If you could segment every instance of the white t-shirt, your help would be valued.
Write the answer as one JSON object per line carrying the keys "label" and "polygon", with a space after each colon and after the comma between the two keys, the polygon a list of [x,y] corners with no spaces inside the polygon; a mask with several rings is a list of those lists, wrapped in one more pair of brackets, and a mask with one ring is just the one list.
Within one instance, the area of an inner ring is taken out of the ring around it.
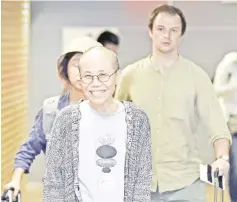
{"label": "white t-shirt", "polygon": [[80,122],[79,153],[79,167],[78,172],[80,191],[82,196],[83,202],[123,202],[124,198],[124,169],[126,149],[127,129],[127,125],[125,121],[125,111],[124,106],[120,101],[117,112],[109,115],[102,114],[91,108],[88,101],[85,101],[80,104],[81,118]]}

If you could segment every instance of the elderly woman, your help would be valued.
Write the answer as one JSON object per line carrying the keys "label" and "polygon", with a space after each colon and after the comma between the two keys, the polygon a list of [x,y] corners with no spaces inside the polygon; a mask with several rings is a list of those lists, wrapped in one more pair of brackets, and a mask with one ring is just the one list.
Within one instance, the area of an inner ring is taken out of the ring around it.
{"label": "elderly woman", "polygon": [[117,73],[119,68],[116,54],[109,50],[103,47],[95,47],[85,52],[81,57],[78,66],[82,83],[82,89],[88,100],[68,106],[60,112],[54,124],[46,155],[46,172],[44,178],[43,202],[48,202],[150,202],[150,194],[152,170],[151,162],[150,127],[149,121],[146,114],[130,102],[123,101],[121,102],[113,98],[115,88]]}

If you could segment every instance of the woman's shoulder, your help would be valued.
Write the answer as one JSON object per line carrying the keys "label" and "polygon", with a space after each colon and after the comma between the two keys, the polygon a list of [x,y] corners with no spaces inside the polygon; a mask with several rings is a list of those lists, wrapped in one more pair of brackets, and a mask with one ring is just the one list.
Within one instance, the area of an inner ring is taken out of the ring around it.
{"label": "woman's shoulder", "polygon": [[125,109],[128,111],[130,111],[134,119],[143,121],[144,120],[148,120],[148,117],[146,113],[140,108],[135,104],[133,102],[127,101],[123,101],[124,105],[125,105]]}
{"label": "woman's shoulder", "polygon": [[149,119],[146,113],[135,104],[134,103],[125,101],[124,103],[126,112],[127,120],[129,120],[127,123],[132,125],[133,130],[133,138],[137,139],[138,140],[142,139],[142,141],[144,141],[150,138],[150,124]]}

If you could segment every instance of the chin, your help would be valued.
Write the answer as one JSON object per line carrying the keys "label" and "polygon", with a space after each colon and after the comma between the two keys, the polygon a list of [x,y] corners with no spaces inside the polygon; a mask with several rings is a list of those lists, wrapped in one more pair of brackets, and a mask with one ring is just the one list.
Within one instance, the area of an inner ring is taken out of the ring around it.
{"label": "chin", "polygon": [[169,53],[173,52],[173,49],[171,48],[162,48],[159,50],[163,53]]}
{"label": "chin", "polygon": [[107,99],[103,98],[105,97],[100,97],[96,98],[91,96],[87,98],[90,100],[89,101],[94,104],[97,105],[101,105],[105,103]]}
{"label": "chin", "polygon": [[82,90],[81,85],[77,83],[71,85],[73,86],[73,87],[78,90]]}
{"label": "chin", "polygon": [[74,87],[79,91],[82,91],[82,88],[79,86]]}
{"label": "chin", "polygon": [[158,47],[157,45],[157,50],[162,53],[169,53],[173,51],[175,49],[170,45],[171,46],[167,46],[159,45]]}

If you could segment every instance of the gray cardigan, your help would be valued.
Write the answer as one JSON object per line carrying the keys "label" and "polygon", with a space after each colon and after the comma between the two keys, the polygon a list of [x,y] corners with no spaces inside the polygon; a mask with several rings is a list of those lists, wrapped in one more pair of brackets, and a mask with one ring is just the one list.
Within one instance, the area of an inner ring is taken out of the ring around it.
{"label": "gray cardigan", "polygon": [[[46,151],[46,169],[43,181],[44,186],[43,191],[43,202],[82,202],[80,191],[78,176],[79,156],[78,149],[80,133],[80,120],[81,116],[80,112],[79,103],[76,103],[65,108],[59,113],[54,123],[50,140],[49,140]],[[125,107],[127,128],[127,139],[126,148],[124,186],[124,202],[150,202],[150,193],[152,177],[152,162],[151,149],[150,126],[147,115],[130,102],[123,101]]]}

